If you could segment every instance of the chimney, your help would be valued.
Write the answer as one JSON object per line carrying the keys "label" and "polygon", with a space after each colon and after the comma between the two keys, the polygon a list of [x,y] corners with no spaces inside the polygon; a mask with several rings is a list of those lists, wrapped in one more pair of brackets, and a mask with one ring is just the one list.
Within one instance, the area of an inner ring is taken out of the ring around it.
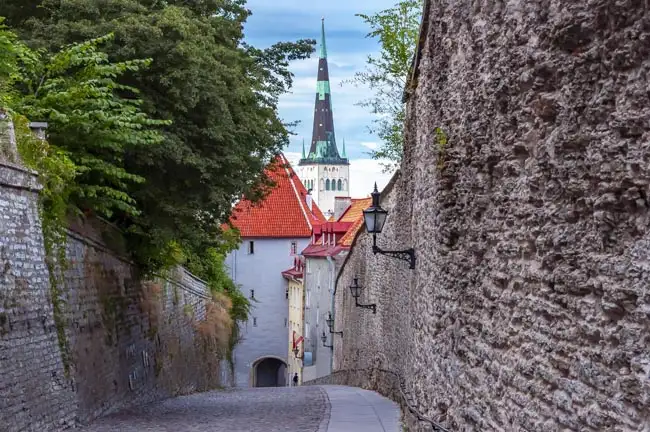
{"label": "chimney", "polygon": [[335,199],[334,220],[337,221],[346,210],[350,207],[351,203],[351,198],[349,197],[335,197]]}
{"label": "chimney", "polygon": [[312,209],[312,205],[313,199],[311,193],[311,189],[308,189],[306,197],[306,203],[309,210],[310,212],[314,211]]}

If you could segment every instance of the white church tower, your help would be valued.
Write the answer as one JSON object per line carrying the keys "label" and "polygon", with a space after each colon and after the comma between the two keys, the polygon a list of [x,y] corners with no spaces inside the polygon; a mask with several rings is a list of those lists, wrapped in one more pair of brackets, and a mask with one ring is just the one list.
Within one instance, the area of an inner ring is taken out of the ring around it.
{"label": "white church tower", "polygon": [[299,162],[298,173],[306,188],[312,190],[312,194],[317,204],[326,217],[333,215],[335,206],[335,197],[349,197],[349,162],[345,153],[345,144],[343,140],[342,153],[339,154],[335,137],[326,48],[324,24],[323,19],[318,70],[317,92],[315,106],[312,139],[308,154],[303,141],[302,157]]}

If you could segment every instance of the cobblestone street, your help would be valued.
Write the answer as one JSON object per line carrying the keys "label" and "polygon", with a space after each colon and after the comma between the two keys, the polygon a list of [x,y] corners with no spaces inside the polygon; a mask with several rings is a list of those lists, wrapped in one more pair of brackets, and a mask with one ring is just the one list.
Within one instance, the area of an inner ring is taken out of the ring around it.
{"label": "cobblestone street", "polygon": [[293,388],[262,388],[218,391],[179,397],[136,409],[127,410],[101,419],[82,431],[87,432],[147,432],[151,431],[188,432],[272,432],[276,431],[325,432],[399,432],[399,411],[394,403],[370,391],[340,386],[306,386]]}

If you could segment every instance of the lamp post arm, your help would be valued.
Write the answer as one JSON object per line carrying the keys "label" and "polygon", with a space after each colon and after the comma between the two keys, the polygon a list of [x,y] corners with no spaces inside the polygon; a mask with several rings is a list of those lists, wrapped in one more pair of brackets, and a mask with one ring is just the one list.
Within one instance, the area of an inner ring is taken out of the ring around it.
{"label": "lamp post arm", "polygon": [[415,269],[415,263],[416,259],[415,256],[415,252],[413,248],[402,250],[384,250],[377,246],[376,233],[373,237],[373,245],[372,250],[374,254],[378,253],[382,255],[388,256],[402,260],[403,260],[409,263],[409,269]]}
{"label": "lamp post arm", "polygon": [[373,312],[373,314],[376,314],[376,304],[361,304],[358,302],[358,298],[355,298],[355,303],[356,307],[358,307],[366,309],[371,309]]}

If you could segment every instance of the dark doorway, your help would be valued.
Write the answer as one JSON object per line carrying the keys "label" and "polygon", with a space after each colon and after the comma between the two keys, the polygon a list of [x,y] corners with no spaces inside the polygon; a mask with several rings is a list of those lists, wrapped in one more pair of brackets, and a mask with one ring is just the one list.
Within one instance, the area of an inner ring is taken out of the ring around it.
{"label": "dark doorway", "polygon": [[285,382],[286,366],[284,362],[275,358],[265,358],[258,362],[255,368],[255,387],[271,387],[286,386]]}

